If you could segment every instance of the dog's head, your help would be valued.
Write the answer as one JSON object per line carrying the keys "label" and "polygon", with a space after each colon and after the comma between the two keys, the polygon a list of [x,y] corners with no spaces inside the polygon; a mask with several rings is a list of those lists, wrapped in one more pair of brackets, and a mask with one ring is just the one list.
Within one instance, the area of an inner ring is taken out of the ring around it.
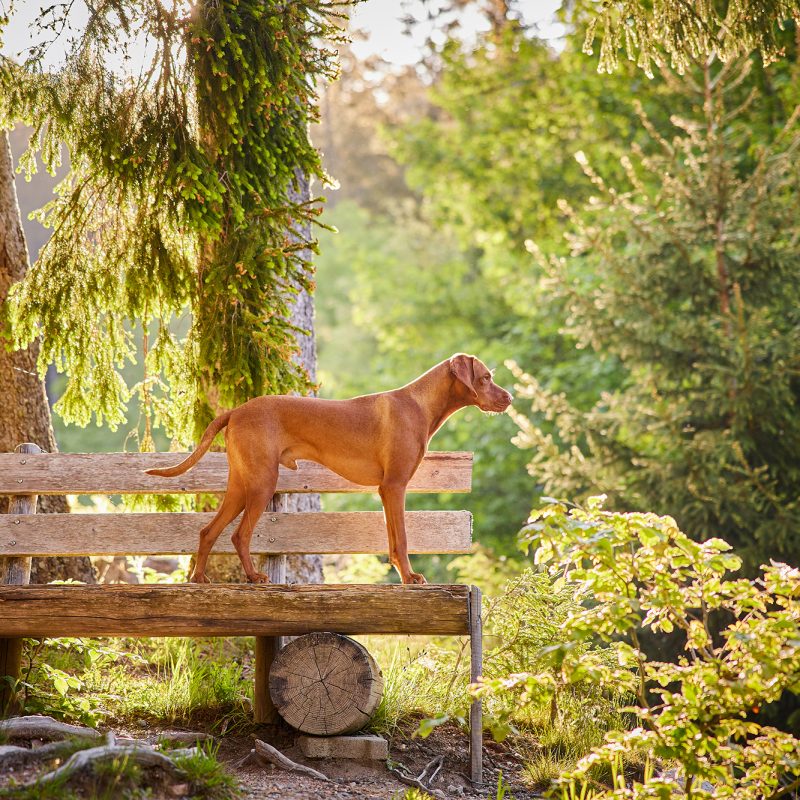
{"label": "dog's head", "polygon": [[477,405],[482,411],[499,413],[505,411],[511,404],[513,396],[503,388],[494,383],[492,371],[475,356],[460,353],[453,356],[449,359],[450,372],[456,379],[457,389],[465,394],[470,405]]}

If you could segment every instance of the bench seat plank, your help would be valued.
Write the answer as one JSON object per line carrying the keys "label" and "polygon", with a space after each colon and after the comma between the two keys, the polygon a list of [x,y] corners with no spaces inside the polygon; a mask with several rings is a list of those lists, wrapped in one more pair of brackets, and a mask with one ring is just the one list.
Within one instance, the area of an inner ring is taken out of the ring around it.
{"label": "bench seat plank", "polygon": [[187,585],[58,585],[0,586],[0,637],[39,636],[163,636],[298,635],[319,630],[345,634],[437,634],[466,635],[469,631],[469,587],[457,585],[402,586],[398,585],[237,585],[231,584]]}
{"label": "bench seat plank", "polygon": [[[213,518],[214,513],[155,513],[0,515],[0,556],[158,555],[195,553],[200,529]],[[260,554],[307,553],[334,554],[386,553],[388,548],[386,531],[382,512],[280,513],[267,511],[262,516],[253,534],[250,552]],[[406,514],[409,553],[463,553],[470,551],[472,517],[468,511],[417,511]],[[230,537],[237,524],[235,520],[220,537],[214,547],[214,553],[235,553]]]}
{"label": "bench seat plank", "polygon": [[[188,453],[114,453],[80,454],[60,453],[35,455],[14,453],[0,453],[0,494],[172,494],[217,493],[225,491],[228,471],[226,453],[206,453],[196,467],[173,479],[147,475],[144,470],[152,468],[164,468],[179,463]],[[471,491],[472,452],[428,452],[408,487],[409,492],[433,493],[450,492],[463,493]],[[297,471],[280,467],[277,491],[285,493],[334,492],[374,492],[377,487],[354,484],[322,466],[310,461],[299,461]]]}

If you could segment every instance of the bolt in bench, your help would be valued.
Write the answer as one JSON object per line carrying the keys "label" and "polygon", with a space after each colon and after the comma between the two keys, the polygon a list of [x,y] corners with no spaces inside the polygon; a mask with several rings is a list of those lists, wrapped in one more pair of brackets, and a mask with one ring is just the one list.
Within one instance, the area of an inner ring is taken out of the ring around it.
{"label": "bolt in bench", "polygon": [[[14,453],[0,454],[0,495],[11,495],[8,514],[0,516],[0,674],[18,678],[22,637],[107,636],[256,636],[254,715],[257,723],[275,718],[268,688],[269,668],[282,636],[327,631],[344,634],[411,634],[471,636],[471,681],[481,674],[482,650],[479,588],[460,585],[285,585],[285,554],[385,554],[387,541],[382,512],[294,513],[275,511],[264,513],[252,537],[251,552],[269,556],[267,570],[274,582],[268,585],[226,584],[196,585],[29,585],[30,557],[96,555],[154,555],[195,553],[199,531],[213,513],[35,514],[37,494],[188,494],[225,492],[228,464],[224,453],[208,453],[191,471],[172,479],[147,475],[143,470],[172,465],[183,453],[45,454],[36,445],[24,444]],[[471,547],[471,515],[465,511],[407,511],[409,553],[466,553]],[[471,453],[430,452],[409,485],[408,492],[469,492],[471,487]],[[353,484],[314,462],[304,461],[295,472],[281,467],[277,492],[371,492],[377,489]],[[470,709],[471,779],[482,782],[481,705],[476,699]],[[225,532],[214,547],[214,553],[236,553]],[[11,701],[8,691],[0,700],[3,708]]]}

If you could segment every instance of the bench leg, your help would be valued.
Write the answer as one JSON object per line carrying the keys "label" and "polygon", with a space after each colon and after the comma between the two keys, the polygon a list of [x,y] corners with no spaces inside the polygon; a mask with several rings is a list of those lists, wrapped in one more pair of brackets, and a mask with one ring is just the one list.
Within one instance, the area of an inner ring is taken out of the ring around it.
{"label": "bench leg", "polygon": [[[470,590],[469,611],[469,618],[471,657],[470,682],[475,684],[482,673],[482,632],[481,609],[481,590],[473,585]],[[482,707],[480,699],[474,699],[471,704],[470,711],[470,763],[471,779],[474,784],[482,784]]]}
{"label": "bench leg", "polygon": [[20,709],[13,683],[21,677],[22,638],[0,638],[0,689],[0,719],[19,713]]}
{"label": "bench leg", "polygon": [[[273,724],[279,721],[279,716],[273,703],[269,691],[269,674],[272,663],[276,654],[283,646],[283,637],[272,637],[256,636],[255,641],[255,663],[254,708],[254,722],[258,724]],[[272,583],[281,584],[286,582],[286,571],[287,559],[285,555],[267,557],[263,568]]]}
{"label": "bench leg", "polygon": [[275,656],[282,646],[282,637],[272,637],[256,636],[255,641],[255,674],[254,697],[254,722],[258,724],[273,724],[279,721],[279,717],[270,695],[268,682],[270,669]]}

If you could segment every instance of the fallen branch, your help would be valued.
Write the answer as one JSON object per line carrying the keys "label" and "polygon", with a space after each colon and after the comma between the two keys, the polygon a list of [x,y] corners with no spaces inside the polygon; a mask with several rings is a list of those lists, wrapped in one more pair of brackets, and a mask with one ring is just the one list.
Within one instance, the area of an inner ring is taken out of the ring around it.
{"label": "fallen branch", "polygon": [[116,745],[112,743],[75,752],[62,766],[21,786],[21,788],[30,788],[48,784],[58,781],[68,781],[77,775],[94,768],[95,764],[121,759],[131,762],[143,767],[159,767],[175,778],[185,777],[185,773],[172,759],[176,757],[191,756],[198,752],[196,748],[188,748],[172,751],[169,756],[159,752],[149,745]]}
{"label": "fallen branch", "polygon": [[0,721],[0,735],[10,739],[40,739],[49,741],[70,736],[88,739],[101,739],[103,734],[91,728],[64,723],[47,716],[33,715],[31,716],[13,717],[6,720]]}
{"label": "fallen branch", "polygon": [[104,745],[99,747],[86,749],[75,753],[59,768],[31,782],[28,786],[43,785],[62,780],[68,780],[76,774],[93,768],[96,764],[120,759],[124,759],[143,767],[159,767],[174,777],[184,777],[184,772],[175,764],[171,758],[149,747],[137,746],[112,746]]}
{"label": "fallen branch", "polygon": [[255,753],[262,758],[282,769],[293,771],[308,775],[317,779],[328,782],[330,779],[322,773],[314,769],[293,761],[275,748],[259,739],[255,739]]}
{"label": "fallen branch", "polygon": [[10,745],[0,746],[0,764],[4,769],[11,766],[24,765],[39,761],[44,761],[68,755],[74,751],[75,743],[69,740],[63,740],[49,743],[37,748],[32,748]]}

